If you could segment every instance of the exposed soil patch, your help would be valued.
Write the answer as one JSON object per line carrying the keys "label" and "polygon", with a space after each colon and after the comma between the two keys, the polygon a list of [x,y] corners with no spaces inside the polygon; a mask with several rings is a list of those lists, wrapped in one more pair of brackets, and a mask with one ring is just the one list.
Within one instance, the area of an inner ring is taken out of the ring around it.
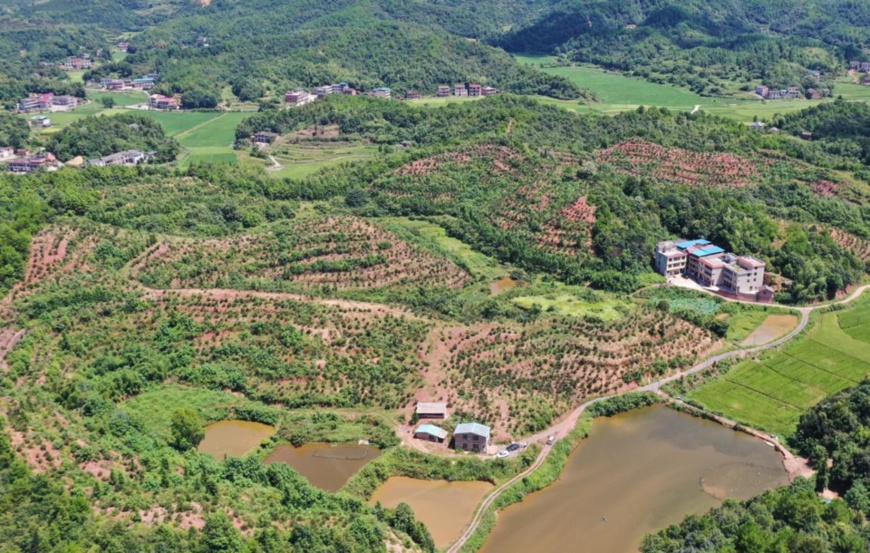
{"label": "exposed soil patch", "polygon": [[779,315],[769,315],[758,328],[757,328],[740,344],[743,346],[756,346],[768,343],[785,335],[797,325],[799,319],[794,315],[783,314]]}
{"label": "exposed soil patch", "polygon": [[459,166],[465,165],[475,160],[485,160],[492,165],[492,169],[497,174],[514,173],[513,164],[523,161],[522,155],[508,147],[485,144],[483,145],[476,145],[468,149],[460,151],[451,151],[415,161],[405,165],[395,172],[399,175],[424,175],[432,173],[448,164]]}

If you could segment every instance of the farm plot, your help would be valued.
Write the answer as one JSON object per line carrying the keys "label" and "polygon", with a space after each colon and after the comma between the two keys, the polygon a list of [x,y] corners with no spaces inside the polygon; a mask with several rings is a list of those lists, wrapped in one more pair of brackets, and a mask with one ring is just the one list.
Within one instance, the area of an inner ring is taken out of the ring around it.
{"label": "farm plot", "polygon": [[611,164],[618,172],[634,176],[644,176],[688,186],[741,187],[754,183],[761,175],[753,161],[732,154],[696,152],[675,148],[667,148],[654,143],[643,141],[628,141],[606,149],[597,151],[595,155],[599,162]]}
{"label": "farm plot", "polygon": [[176,136],[214,119],[220,115],[219,113],[207,112],[173,111],[157,111],[143,110],[138,112],[155,120],[162,125],[166,134],[170,136]]}
{"label": "farm plot", "polygon": [[305,222],[275,226],[268,231],[232,239],[167,243],[152,251],[138,267],[138,278],[147,285],[158,288],[225,288],[293,291],[319,289],[376,289],[388,287],[417,286],[463,288],[470,276],[467,272],[448,260],[434,255],[358,218],[348,217],[329,217]]}
{"label": "farm plot", "polygon": [[[824,315],[805,340],[770,354],[760,362],[749,360],[740,363],[724,376],[691,392],[688,397],[708,408],[739,421],[785,436],[793,432],[800,414],[829,395],[857,384],[870,374],[870,343],[856,339],[839,326],[836,312]],[[851,310],[839,315],[849,317],[854,316]]]}

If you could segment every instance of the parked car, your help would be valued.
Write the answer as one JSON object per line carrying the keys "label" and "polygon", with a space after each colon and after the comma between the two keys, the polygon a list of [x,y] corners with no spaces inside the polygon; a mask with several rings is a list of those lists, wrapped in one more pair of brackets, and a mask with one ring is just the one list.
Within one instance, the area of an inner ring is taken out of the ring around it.
{"label": "parked car", "polygon": [[506,448],[505,450],[500,451],[497,455],[497,458],[506,458],[509,454],[509,450],[508,452]]}
{"label": "parked car", "polygon": [[521,448],[519,443],[513,443],[508,446],[507,445],[506,451],[508,452],[512,452],[516,451]]}
{"label": "parked car", "polygon": [[547,440],[546,444],[549,445],[553,445],[556,440],[556,436],[554,435],[550,435]]}

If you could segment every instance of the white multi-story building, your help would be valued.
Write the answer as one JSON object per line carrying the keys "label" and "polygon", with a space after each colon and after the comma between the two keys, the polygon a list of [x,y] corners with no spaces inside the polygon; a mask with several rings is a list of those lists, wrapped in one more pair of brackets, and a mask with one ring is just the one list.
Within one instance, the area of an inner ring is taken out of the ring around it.
{"label": "white multi-story building", "polygon": [[667,277],[681,275],[694,280],[703,286],[742,296],[746,296],[767,301],[772,300],[773,290],[764,285],[765,262],[750,256],[740,256],[730,253],[704,239],[671,241],[660,242],[656,247],[655,264],[657,272]]}

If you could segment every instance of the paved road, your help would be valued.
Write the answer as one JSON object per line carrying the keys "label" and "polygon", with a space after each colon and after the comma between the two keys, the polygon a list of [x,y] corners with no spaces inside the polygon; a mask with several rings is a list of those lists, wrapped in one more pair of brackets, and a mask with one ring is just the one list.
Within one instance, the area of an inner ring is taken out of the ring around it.
{"label": "paved road", "polygon": [[[870,285],[865,285],[858,288],[845,299],[835,302],[816,306],[795,308],[800,314],[800,319],[796,328],[781,338],[760,346],[726,352],[709,358],[688,369],[633,390],[638,391],[659,392],[662,386],[688,375],[703,371],[724,360],[756,354],[783,345],[797,336],[807,328],[810,315],[813,311],[835,305],[851,302],[868,289]],[[478,527],[486,511],[504,491],[537,469],[546,459],[552,448],[545,445],[534,464],[524,471],[500,486],[487,496],[478,508],[469,526],[456,542],[448,549],[448,553],[458,553]],[[529,443],[540,442],[550,435],[563,437],[575,427],[578,419],[590,405],[614,397],[619,394],[614,394],[589,401],[579,406],[564,420],[526,439]]]}

